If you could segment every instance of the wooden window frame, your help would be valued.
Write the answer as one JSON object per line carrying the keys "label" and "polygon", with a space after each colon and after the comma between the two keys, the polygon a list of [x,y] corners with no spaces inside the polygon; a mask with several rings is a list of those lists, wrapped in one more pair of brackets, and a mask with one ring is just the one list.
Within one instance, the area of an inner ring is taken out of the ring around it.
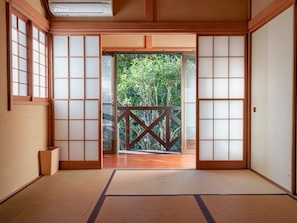
{"label": "wooden window frame", "polygon": [[[13,105],[49,105],[50,86],[49,63],[49,50],[48,52],[49,37],[48,30],[39,25],[23,14],[17,10],[7,3],[7,21],[8,19],[7,34],[8,52],[7,54],[9,59],[8,66],[8,110],[12,110]],[[27,65],[27,96],[17,95],[13,94],[13,76],[12,58],[13,54],[12,49],[12,17],[13,15],[20,19],[26,23],[26,29],[27,55],[26,59]],[[34,97],[34,86],[33,57],[33,27],[37,29],[39,33],[40,32],[44,33],[45,37],[45,61],[46,95],[45,97]]]}

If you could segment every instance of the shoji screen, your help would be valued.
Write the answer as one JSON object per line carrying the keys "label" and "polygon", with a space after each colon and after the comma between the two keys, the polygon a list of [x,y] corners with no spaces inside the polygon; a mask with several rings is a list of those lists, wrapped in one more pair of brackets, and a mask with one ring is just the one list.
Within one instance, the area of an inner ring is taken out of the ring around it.
{"label": "shoji screen", "polygon": [[54,58],[54,70],[54,129],[55,145],[60,147],[60,161],[99,161],[99,105],[100,91],[99,87],[100,79],[100,65],[99,36],[55,36],[53,40],[54,50],[53,54]]}
{"label": "shoji screen", "polygon": [[244,157],[244,147],[243,143],[244,137],[244,114],[245,64],[245,36],[199,36],[198,41],[198,90],[199,112],[199,161],[242,161]]}

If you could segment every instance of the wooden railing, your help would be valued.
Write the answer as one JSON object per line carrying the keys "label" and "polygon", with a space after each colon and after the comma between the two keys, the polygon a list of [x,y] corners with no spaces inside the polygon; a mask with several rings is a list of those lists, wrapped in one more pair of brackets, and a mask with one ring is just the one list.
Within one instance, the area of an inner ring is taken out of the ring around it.
{"label": "wooden railing", "polygon": [[[120,145],[126,149],[124,150],[131,150],[135,145],[137,143],[147,134],[149,134],[163,146],[166,151],[169,151],[171,147],[173,147],[181,138],[181,133],[180,129],[181,121],[177,114],[180,114],[181,107],[177,106],[171,106],[169,107],[160,106],[156,107],[118,107],[118,111],[122,111],[118,116],[118,123],[120,123],[123,119],[125,123],[125,140],[120,140]],[[134,114],[133,111],[155,111],[155,119],[149,122],[142,119]],[[143,129],[143,131],[133,139],[130,138],[131,132],[132,127],[130,125],[132,119],[136,125],[140,125]],[[165,137],[158,136],[152,129],[159,124],[159,126],[161,121],[165,128]],[[178,128],[174,130],[171,129],[172,119],[178,124]],[[175,113],[172,111],[178,111]],[[165,117],[165,124],[164,122]]]}

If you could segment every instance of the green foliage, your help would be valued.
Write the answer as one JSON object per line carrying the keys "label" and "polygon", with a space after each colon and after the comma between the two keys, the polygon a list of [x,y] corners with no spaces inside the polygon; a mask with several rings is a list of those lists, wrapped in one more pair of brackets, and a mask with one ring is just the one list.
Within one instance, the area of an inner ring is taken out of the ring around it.
{"label": "green foliage", "polygon": [[[126,106],[130,107],[139,106],[146,106],[150,107],[159,106],[181,106],[181,54],[118,54],[117,59],[117,94],[118,106]],[[157,118],[159,117],[162,112],[157,110],[136,110],[132,112],[138,117],[148,126]],[[146,134],[141,141],[135,145],[134,149],[155,149],[162,150],[162,146],[149,134]],[[159,122],[152,130],[164,141],[166,141],[166,120],[164,119]],[[143,131],[142,127],[132,120],[130,120],[130,142],[138,136]],[[180,134],[180,125],[174,122],[171,122],[171,138],[173,138]],[[123,121],[119,123],[119,136],[121,141],[125,141],[125,122]],[[180,141],[170,150],[180,151]]]}
{"label": "green foliage", "polygon": [[117,58],[117,71],[118,101],[120,105],[129,106],[181,106],[181,54],[119,54]]}

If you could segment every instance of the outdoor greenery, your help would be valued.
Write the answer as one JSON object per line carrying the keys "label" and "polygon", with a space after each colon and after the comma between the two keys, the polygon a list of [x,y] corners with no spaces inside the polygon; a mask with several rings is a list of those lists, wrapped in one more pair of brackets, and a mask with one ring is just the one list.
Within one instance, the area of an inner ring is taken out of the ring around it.
{"label": "outdoor greenery", "polygon": [[[129,107],[142,106],[148,107],[165,106],[181,106],[181,54],[117,54],[117,96],[118,106],[125,106]],[[164,147],[149,134],[146,134],[133,148],[133,150],[164,150]],[[133,112],[147,127],[162,114],[163,110],[134,110]],[[134,120],[130,118],[130,143],[143,132],[143,128]],[[166,141],[166,121],[164,117],[153,129],[153,132],[157,135],[164,141]],[[171,121],[170,136],[172,140],[181,133],[180,125],[172,119]],[[123,143],[125,140],[125,122],[121,121],[119,124],[119,133],[120,139]],[[180,140],[169,150],[174,151],[180,151]],[[180,118],[180,110],[172,111]]]}

